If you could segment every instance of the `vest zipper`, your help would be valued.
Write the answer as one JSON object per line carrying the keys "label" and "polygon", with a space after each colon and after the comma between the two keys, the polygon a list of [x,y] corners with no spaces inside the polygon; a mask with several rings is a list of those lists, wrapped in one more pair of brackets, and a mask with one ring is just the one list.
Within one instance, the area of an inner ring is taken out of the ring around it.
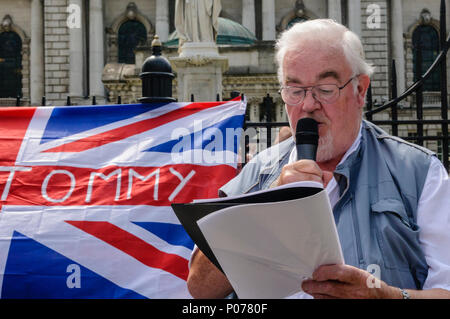
{"label": "vest zipper", "polygon": [[360,235],[358,219],[356,213],[355,207],[354,206],[353,195],[351,194],[346,202],[342,204],[340,202],[347,192],[349,188],[350,182],[350,178],[347,178],[343,174],[341,178],[345,178],[347,179],[346,187],[342,194],[339,198],[335,206],[339,205],[340,203],[342,208],[344,206],[350,201],[351,201],[351,208],[353,224],[356,240],[357,250],[357,254],[358,262],[360,266],[364,264],[364,262],[362,250],[360,240]]}
{"label": "vest zipper", "polygon": [[[346,175],[342,175],[341,179],[342,178],[346,178],[347,180],[346,187],[338,199],[335,205],[336,207],[340,202],[341,200],[345,195],[349,188],[350,183],[349,182],[349,177],[348,179],[344,176]],[[342,204],[343,207],[346,203],[343,203],[345,204]]]}
{"label": "vest zipper", "polygon": [[350,196],[351,203],[352,215],[353,224],[356,240],[355,240],[357,248],[357,252],[358,262],[360,267],[365,267],[364,262],[362,249],[361,244],[361,238],[360,234],[358,218],[355,206],[355,202],[353,199],[352,193]]}

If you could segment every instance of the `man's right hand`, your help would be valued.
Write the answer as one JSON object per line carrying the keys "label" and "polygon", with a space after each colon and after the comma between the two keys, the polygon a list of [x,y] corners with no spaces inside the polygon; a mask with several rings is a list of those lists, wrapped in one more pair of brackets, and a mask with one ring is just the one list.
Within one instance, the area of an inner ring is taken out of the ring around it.
{"label": "man's right hand", "polygon": [[277,183],[278,186],[294,182],[305,181],[315,181],[320,183],[325,186],[324,179],[324,174],[316,162],[312,160],[303,159],[290,164],[288,164],[283,167]]}

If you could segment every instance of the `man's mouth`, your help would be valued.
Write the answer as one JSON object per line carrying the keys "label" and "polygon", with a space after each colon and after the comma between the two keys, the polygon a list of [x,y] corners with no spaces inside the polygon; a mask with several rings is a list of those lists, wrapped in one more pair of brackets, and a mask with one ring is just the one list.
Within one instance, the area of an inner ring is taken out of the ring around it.
{"label": "man's mouth", "polygon": [[317,121],[319,127],[322,127],[326,125],[326,123]]}

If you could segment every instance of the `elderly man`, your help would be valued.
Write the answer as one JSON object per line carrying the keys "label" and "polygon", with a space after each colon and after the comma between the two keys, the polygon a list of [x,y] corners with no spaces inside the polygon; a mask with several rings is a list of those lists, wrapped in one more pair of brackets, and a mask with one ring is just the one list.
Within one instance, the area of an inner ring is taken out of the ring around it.
{"label": "elderly man", "polygon": [[[302,285],[303,292],[294,297],[303,298],[450,298],[450,254],[447,248],[450,244],[450,185],[447,172],[437,158],[428,150],[388,135],[376,126],[362,119],[365,96],[373,68],[364,61],[363,49],[359,38],[343,26],[331,20],[319,19],[297,24],[282,34],[277,44],[277,58],[282,97],[289,117],[291,130],[295,130],[297,121],[306,117],[314,118],[319,124],[319,143],[316,162],[309,160],[297,160],[293,137],[279,143],[279,154],[263,152],[246,165],[239,175],[220,190],[230,196],[297,181],[308,180],[322,182],[329,196],[345,260],[345,265],[323,265],[316,269],[311,279],[304,281]],[[226,277],[197,249],[191,258],[188,288],[192,295],[199,298],[221,298],[233,291]],[[369,268],[377,264],[381,281],[371,285]]]}

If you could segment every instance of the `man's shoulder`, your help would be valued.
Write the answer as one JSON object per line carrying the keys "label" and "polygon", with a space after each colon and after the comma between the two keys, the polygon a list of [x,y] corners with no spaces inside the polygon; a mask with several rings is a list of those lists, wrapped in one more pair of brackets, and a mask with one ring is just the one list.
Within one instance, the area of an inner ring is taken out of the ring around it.
{"label": "man's shoulder", "polygon": [[219,190],[229,196],[244,193],[253,188],[260,180],[260,175],[269,174],[275,170],[277,170],[288,157],[295,144],[293,138],[291,137],[266,149],[261,151],[252,158],[243,168],[239,174]]}
{"label": "man's shoulder", "polygon": [[284,157],[289,155],[293,148],[295,144],[292,136],[287,139],[268,148],[261,151],[253,157],[251,161],[246,165],[251,164],[259,163],[260,166],[270,166],[280,161]]}
{"label": "man's shoulder", "polygon": [[383,147],[388,148],[394,150],[394,154],[400,155],[406,152],[410,152],[414,153],[421,154],[426,157],[435,155],[435,152],[417,144],[407,141],[400,137],[391,135],[378,126],[368,121],[364,120],[363,123],[363,128],[366,129],[369,134],[373,135],[376,139]]}
{"label": "man's shoulder", "polygon": [[270,147],[263,149],[259,149],[244,166],[241,172],[252,171],[263,171],[278,164],[281,160],[287,156],[289,156],[295,144],[292,136],[287,139],[279,143],[275,144]]}
{"label": "man's shoulder", "polygon": [[[372,123],[365,121],[364,126],[366,130],[365,139],[366,140],[367,156],[375,158],[378,163],[376,163],[377,167],[385,165],[388,167],[390,172],[395,172],[404,179],[407,180],[406,176],[415,176],[424,181],[431,164],[432,160],[437,155],[432,151],[419,145],[407,141],[399,137],[390,135],[380,128]],[[370,161],[375,165],[376,162]]]}
{"label": "man's shoulder", "polygon": [[242,171],[242,175],[257,175],[266,173],[274,169],[274,167],[281,165],[280,163],[284,161],[289,156],[295,144],[292,136],[289,138],[266,149],[261,151],[252,158],[244,167]]}

